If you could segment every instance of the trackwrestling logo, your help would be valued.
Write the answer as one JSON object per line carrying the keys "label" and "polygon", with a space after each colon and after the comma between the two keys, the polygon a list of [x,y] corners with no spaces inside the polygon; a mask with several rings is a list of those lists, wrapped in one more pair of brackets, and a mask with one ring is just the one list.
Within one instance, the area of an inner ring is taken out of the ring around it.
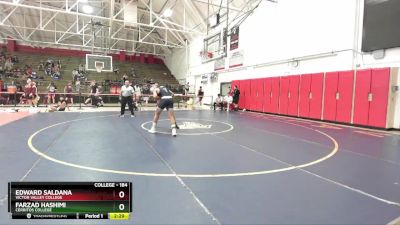
{"label": "trackwrestling logo", "polygon": [[193,129],[209,129],[213,126],[210,124],[203,124],[196,122],[183,122],[182,124],[178,124],[180,130],[181,129],[188,129],[186,130]]}

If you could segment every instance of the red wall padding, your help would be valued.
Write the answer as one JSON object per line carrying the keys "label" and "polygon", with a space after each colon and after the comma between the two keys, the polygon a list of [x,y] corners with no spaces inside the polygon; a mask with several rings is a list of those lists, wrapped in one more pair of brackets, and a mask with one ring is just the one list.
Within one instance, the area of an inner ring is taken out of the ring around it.
{"label": "red wall padding", "polygon": [[272,78],[265,78],[263,82],[263,86],[264,92],[262,100],[263,102],[263,112],[272,112],[271,98],[272,86]]}
{"label": "red wall padding", "polygon": [[[260,112],[277,113],[284,115],[298,116],[307,118],[320,119],[345,123],[351,123],[352,111],[353,113],[353,123],[355,124],[385,128],[386,124],[390,86],[390,68],[382,68],[380,69],[371,69],[359,70],[355,76],[354,70],[311,74],[297,75],[233,81],[232,84],[238,84],[241,95],[239,103],[239,107]],[[354,97],[353,92],[354,86],[356,87]],[[354,100],[354,112],[353,109],[353,98]]]}
{"label": "red wall padding", "polygon": [[351,121],[352,106],[353,96],[354,72],[353,69],[349,71],[340,71],[338,74],[338,82],[337,91],[339,94],[339,99],[337,100],[336,111],[336,122],[350,123]]}
{"label": "red wall padding", "polygon": [[370,68],[365,70],[361,70],[357,71],[356,78],[356,83],[354,109],[354,114],[353,121],[355,124],[364,125],[368,125],[369,107],[368,95],[370,91],[371,85],[371,72]]}
{"label": "red wall padding", "polygon": [[271,113],[277,113],[279,112],[279,108],[280,88],[280,78],[278,77],[273,77],[275,78],[271,78]]}
{"label": "red wall padding", "polygon": [[287,115],[288,114],[289,96],[288,98],[289,93],[289,89],[290,77],[280,77],[280,82],[279,101],[279,114]]}
{"label": "red wall padding", "polygon": [[323,85],[324,75],[323,73],[319,73],[317,74],[312,74],[311,76],[312,80],[311,81],[310,93],[310,98],[309,109],[310,107],[309,114],[309,118],[316,119],[321,119],[322,113],[322,109],[323,89]]}
{"label": "red wall padding", "polygon": [[312,74],[306,74],[301,76],[300,84],[300,88],[299,93],[300,93],[299,98],[299,116],[308,118],[309,117],[310,107],[310,98]]}
{"label": "red wall padding", "polygon": [[382,68],[380,69],[369,69],[357,71],[356,79],[356,83],[354,112],[353,123],[355,124],[364,125],[383,128],[386,127],[387,110],[389,93],[390,83],[390,68]]}
{"label": "red wall padding", "polygon": [[336,119],[336,114],[337,102],[336,97],[338,89],[338,78],[339,72],[327,72],[325,75],[325,79],[324,104],[324,108],[323,119],[326,120],[331,121],[335,121]]}
{"label": "red wall padding", "polygon": [[298,75],[293,75],[295,76],[290,76],[289,93],[289,100],[288,111],[288,115],[297,116],[298,116],[298,108],[299,94],[299,90],[300,76]]}
{"label": "red wall padding", "polygon": [[371,88],[370,92],[372,95],[372,99],[370,102],[369,114],[369,118],[368,125],[375,127],[386,127],[387,111],[390,83],[390,68],[384,68],[380,69],[372,69],[371,80]]}

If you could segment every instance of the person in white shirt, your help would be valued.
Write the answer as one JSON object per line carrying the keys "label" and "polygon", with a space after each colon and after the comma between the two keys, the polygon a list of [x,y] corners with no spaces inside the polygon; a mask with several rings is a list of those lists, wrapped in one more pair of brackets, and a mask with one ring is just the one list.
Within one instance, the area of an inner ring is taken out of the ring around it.
{"label": "person in white shirt", "polygon": [[135,96],[134,94],[135,104],[134,106],[135,110],[139,110],[136,108],[139,106],[140,100],[142,93],[141,87],[137,84],[134,86]]}
{"label": "person in white shirt", "polygon": [[123,86],[121,88],[121,92],[120,96],[121,102],[121,112],[120,117],[124,117],[125,109],[126,104],[128,103],[128,106],[131,113],[131,117],[134,117],[133,104],[133,100],[134,88],[131,86],[130,85],[129,80],[125,80],[125,82]]}
{"label": "person in white shirt", "polygon": [[233,100],[232,96],[228,94],[228,96],[227,94],[224,98],[224,102],[226,103],[227,107],[227,111],[231,110],[230,109],[230,105],[231,105]]}
{"label": "person in white shirt", "polygon": [[223,110],[223,104],[224,102],[222,97],[219,93],[218,96],[215,100],[213,105],[214,107],[214,111],[216,110],[216,106],[218,106],[222,109],[220,110]]}

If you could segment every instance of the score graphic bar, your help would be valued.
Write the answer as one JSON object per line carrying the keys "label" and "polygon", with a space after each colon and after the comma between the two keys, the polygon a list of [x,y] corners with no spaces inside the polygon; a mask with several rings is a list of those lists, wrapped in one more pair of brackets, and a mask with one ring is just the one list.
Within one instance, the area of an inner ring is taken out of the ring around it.
{"label": "score graphic bar", "polygon": [[8,210],[12,215],[12,219],[120,219],[128,219],[132,209],[132,182],[10,182],[8,186],[8,204]]}

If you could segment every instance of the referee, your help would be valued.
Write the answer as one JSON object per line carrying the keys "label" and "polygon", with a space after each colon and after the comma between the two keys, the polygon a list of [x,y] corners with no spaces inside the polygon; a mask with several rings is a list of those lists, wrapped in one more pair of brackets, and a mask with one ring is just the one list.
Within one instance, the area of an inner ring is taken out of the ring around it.
{"label": "referee", "polygon": [[131,113],[131,117],[135,117],[133,109],[133,101],[132,96],[133,98],[134,91],[133,87],[129,85],[129,80],[125,80],[125,84],[121,87],[121,92],[120,96],[121,102],[121,113],[120,117],[124,117],[125,109],[126,104],[128,103],[128,106]]}

